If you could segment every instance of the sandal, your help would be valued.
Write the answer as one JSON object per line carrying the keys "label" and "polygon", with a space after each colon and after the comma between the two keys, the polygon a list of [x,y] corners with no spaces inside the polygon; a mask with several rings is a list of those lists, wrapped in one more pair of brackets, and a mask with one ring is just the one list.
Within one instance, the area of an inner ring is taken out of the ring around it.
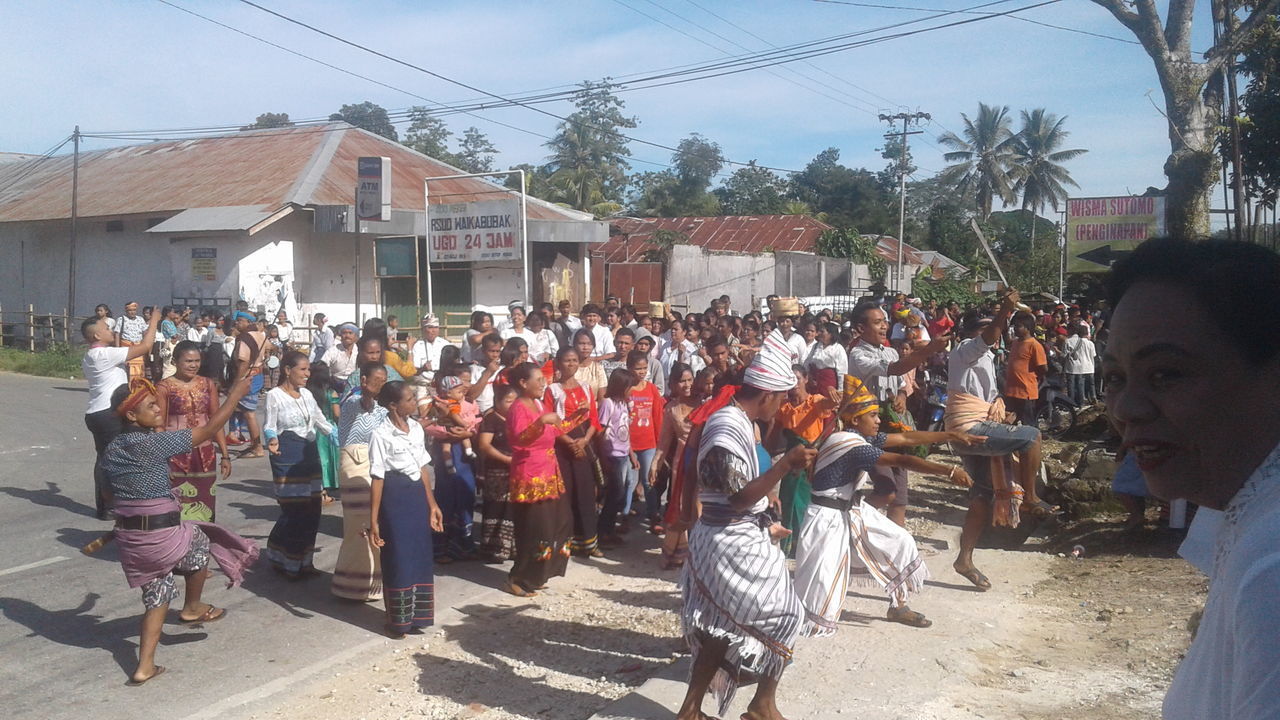
{"label": "sandal", "polygon": [[132,678],[124,684],[130,687],[138,687],[143,685],[155,678],[165,673],[167,668],[163,666],[157,665],[154,673],[145,679],[139,680]]}
{"label": "sandal", "polygon": [[988,578],[981,572],[975,568],[971,567],[965,570],[953,567],[956,572],[968,580],[975,586],[984,592],[990,589],[992,586]]}
{"label": "sandal", "polygon": [[188,619],[180,617],[180,621],[186,625],[196,625],[204,623],[215,622],[226,616],[226,610],[209,605],[205,611],[199,617],[192,619]]}
{"label": "sandal", "polygon": [[1060,508],[1043,500],[1038,500],[1034,503],[1023,503],[1020,512],[1030,517],[1041,519],[1056,515]]}
{"label": "sandal", "polygon": [[512,595],[519,597],[535,597],[539,594],[535,591],[526,590],[513,582],[508,581],[505,590]]}
{"label": "sandal", "polygon": [[911,610],[904,606],[900,608],[895,608],[891,607],[888,611],[886,617],[887,620],[918,628],[928,628],[933,624],[921,613]]}

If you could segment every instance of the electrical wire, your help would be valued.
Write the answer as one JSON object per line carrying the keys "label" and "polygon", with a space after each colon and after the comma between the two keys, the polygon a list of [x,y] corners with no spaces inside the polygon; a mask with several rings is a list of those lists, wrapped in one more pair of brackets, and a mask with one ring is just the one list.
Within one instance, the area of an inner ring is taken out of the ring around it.
{"label": "electrical wire", "polygon": [[[1008,16],[1013,19],[1040,26],[1064,31],[1128,44],[1141,45],[1138,41],[1046,22],[1018,16]],[[867,8],[912,11],[937,12],[939,9],[933,8],[891,5],[863,2],[856,2],[852,0],[813,0],[814,2]],[[968,13],[974,11],[963,11]]]}
{"label": "electrical wire", "polygon": [[[5,173],[8,177],[0,176],[0,180],[7,180],[0,188],[1,193],[28,177],[37,171],[43,163],[51,158],[61,148],[74,139],[74,135],[68,135],[66,138],[35,158],[23,161],[12,169],[12,174]],[[11,169],[6,165],[0,165],[0,173]]]}

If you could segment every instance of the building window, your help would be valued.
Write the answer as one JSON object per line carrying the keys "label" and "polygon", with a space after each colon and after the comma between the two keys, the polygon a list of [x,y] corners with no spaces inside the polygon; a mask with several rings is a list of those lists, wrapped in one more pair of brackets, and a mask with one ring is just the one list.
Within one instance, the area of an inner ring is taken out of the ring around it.
{"label": "building window", "polygon": [[124,228],[124,224],[122,220],[112,220],[106,222],[105,226],[106,232],[123,232]]}

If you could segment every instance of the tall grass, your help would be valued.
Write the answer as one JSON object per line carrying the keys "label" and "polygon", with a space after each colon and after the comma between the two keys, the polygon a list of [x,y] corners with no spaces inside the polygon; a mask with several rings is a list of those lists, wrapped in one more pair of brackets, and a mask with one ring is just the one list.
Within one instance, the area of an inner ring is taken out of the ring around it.
{"label": "tall grass", "polygon": [[32,352],[11,348],[0,348],[0,371],[12,372],[40,376],[66,378],[82,378],[81,363],[84,353],[83,349],[59,343],[51,346],[49,350],[41,352]]}

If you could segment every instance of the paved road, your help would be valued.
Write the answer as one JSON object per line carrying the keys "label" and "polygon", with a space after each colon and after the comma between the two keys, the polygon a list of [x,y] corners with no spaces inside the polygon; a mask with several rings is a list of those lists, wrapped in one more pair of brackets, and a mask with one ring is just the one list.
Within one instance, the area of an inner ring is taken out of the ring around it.
{"label": "paved road", "polygon": [[[78,549],[110,527],[94,518],[91,475],[92,441],[82,421],[87,389],[82,381],[47,379],[0,373],[0,572],[0,704],[9,718],[79,719],[144,718],[158,709],[171,718],[238,718],[286,699],[289,687],[361,656],[383,652],[390,642],[378,633],[384,619],[379,605],[342,602],[328,593],[329,579],[341,537],[341,506],[329,506],[322,521],[316,566],[323,574],[301,583],[290,583],[270,572],[262,559],[241,588],[227,589],[220,573],[206,585],[206,600],[230,610],[226,619],[199,629],[182,626],[171,609],[157,658],[170,669],[166,676],[139,689],[123,686],[135,664],[141,592],[127,587],[112,545],[90,557]],[[218,521],[263,544],[277,515],[266,459],[235,462],[233,477],[218,487]],[[499,568],[467,563],[449,567],[450,576],[437,576],[437,598],[452,598],[451,606],[476,600],[496,588],[503,573]]]}

